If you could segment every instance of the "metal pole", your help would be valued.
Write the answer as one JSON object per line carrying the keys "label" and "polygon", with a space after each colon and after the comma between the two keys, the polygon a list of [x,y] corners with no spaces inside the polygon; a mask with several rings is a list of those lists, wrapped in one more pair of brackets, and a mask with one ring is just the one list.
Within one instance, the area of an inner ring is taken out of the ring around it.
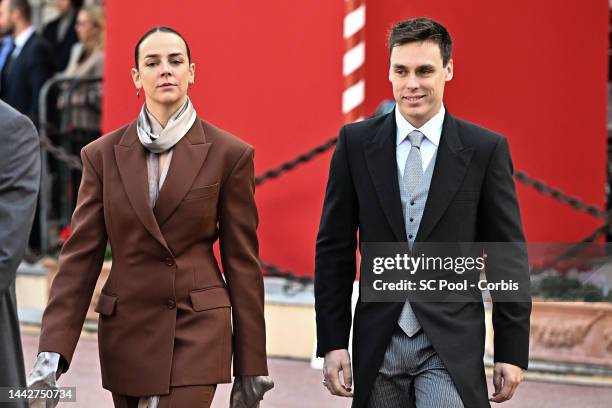
{"label": "metal pole", "polygon": [[345,44],[345,50],[343,58],[343,70],[344,84],[342,108],[345,124],[364,119],[365,81],[365,23],[366,15],[365,0],[345,0],[345,10],[343,35]]}

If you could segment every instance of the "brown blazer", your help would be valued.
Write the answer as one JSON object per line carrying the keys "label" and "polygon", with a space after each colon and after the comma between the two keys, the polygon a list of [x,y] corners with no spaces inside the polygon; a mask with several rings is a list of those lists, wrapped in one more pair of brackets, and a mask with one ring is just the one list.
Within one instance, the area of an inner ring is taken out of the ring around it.
{"label": "brown blazer", "polygon": [[[100,315],[98,336],[103,387],[115,393],[134,396],[168,394],[170,386],[225,383],[231,380],[230,370],[233,347],[234,375],[267,375],[265,336],[263,281],[258,261],[257,212],[254,196],[253,148],[236,137],[202,120],[198,120],[175,147],[168,174],[153,211],[149,201],[145,151],[138,139],[135,122],[89,144],[82,150],[83,174],[76,207],[72,220],[73,233],[64,245],[60,258],[59,271],[52,285],[49,302],[44,312],[39,350],[58,352],[70,364],[101,267],[107,241],[112,247],[113,265],[96,309]],[[225,282],[213,252],[213,245],[218,239]]]}

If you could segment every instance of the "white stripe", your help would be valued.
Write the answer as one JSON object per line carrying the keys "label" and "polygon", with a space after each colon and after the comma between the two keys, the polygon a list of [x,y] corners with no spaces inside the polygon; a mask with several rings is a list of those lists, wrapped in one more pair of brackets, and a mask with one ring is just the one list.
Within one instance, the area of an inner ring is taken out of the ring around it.
{"label": "white stripe", "polygon": [[343,75],[346,76],[350,74],[357,69],[362,66],[365,60],[365,43],[361,42],[345,53],[343,60]]}
{"label": "white stripe", "polygon": [[346,89],[343,93],[342,109],[344,114],[348,113],[363,102],[365,98],[365,80],[360,80],[359,82],[352,86]]}
{"label": "white stripe", "polygon": [[365,5],[360,6],[344,17],[344,37],[345,39],[349,38],[365,26],[365,16],[366,18],[365,9]]}

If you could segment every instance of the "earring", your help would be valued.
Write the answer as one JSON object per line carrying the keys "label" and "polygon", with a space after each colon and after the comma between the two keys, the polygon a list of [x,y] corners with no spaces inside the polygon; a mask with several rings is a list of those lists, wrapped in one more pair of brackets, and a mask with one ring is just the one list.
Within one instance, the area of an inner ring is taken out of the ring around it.
{"label": "earring", "polygon": [[136,94],[136,95],[139,100],[140,96],[140,88],[138,88]]}

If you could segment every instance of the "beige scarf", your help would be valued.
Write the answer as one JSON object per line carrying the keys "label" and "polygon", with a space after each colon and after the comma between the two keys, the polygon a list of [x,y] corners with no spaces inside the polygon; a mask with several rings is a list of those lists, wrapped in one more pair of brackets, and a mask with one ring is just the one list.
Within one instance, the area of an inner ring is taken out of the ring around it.
{"label": "beige scarf", "polygon": [[[197,117],[195,110],[189,99],[185,103],[169,120],[165,128],[153,117],[144,104],[137,122],[137,130],[139,139],[147,151],[147,164],[149,195],[151,207],[154,208],[160,191],[164,182],[171,162],[174,145],[180,141],[193,125]],[[160,162],[160,154],[168,152],[164,165],[160,172],[159,164]]]}
{"label": "beige scarf", "polygon": [[145,104],[143,105],[137,121],[137,132],[140,141],[146,149],[153,153],[160,153],[170,150],[187,133],[197,118],[196,112],[188,97],[185,103],[176,113],[172,115],[165,127],[163,127],[159,133],[155,132],[154,126]]}

